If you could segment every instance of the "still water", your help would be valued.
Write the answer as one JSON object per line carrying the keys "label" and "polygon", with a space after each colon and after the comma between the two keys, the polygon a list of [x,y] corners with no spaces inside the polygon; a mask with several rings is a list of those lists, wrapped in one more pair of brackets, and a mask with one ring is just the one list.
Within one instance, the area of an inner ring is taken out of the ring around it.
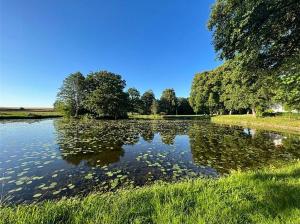
{"label": "still water", "polygon": [[217,125],[205,121],[185,120],[136,120],[69,122],[60,119],[48,119],[44,120],[4,120],[0,122],[0,200],[6,203],[15,203],[39,201],[86,194],[92,191],[98,191],[102,192],[111,191],[124,187],[134,187],[152,183],[159,180],[171,182],[186,178],[201,177],[213,178],[227,174],[232,170],[238,170],[257,169],[266,165],[284,161],[288,162],[300,158],[300,136],[296,135]]}

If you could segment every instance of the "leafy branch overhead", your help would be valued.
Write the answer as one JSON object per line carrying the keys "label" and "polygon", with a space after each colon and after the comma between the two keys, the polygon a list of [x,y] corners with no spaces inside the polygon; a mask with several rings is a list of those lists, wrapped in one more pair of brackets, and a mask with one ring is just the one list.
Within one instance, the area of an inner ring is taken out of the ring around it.
{"label": "leafy branch overhead", "polygon": [[299,54],[300,50],[300,0],[217,0],[213,6],[208,24],[208,28],[213,32],[213,42],[220,59],[232,59],[239,55],[240,59],[247,68],[271,68],[280,66],[286,58],[292,58]]}

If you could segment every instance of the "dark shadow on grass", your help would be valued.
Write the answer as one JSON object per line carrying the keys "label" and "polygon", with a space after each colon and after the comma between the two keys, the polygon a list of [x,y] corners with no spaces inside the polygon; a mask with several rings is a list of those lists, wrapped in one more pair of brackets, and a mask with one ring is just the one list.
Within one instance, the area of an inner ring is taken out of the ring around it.
{"label": "dark shadow on grass", "polygon": [[280,180],[289,179],[293,178],[300,179],[300,168],[298,168],[289,173],[284,173],[272,174],[262,173],[258,173],[254,175],[253,179],[258,180],[265,181],[273,179]]}
{"label": "dark shadow on grass", "polygon": [[[291,211],[294,209],[300,209],[300,184],[290,184],[286,181],[295,179],[298,180],[300,179],[300,169],[296,169],[290,173],[268,174],[261,173],[253,176],[252,180],[261,182],[258,185],[262,186],[263,194],[263,200],[258,202],[256,205],[252,206],[251,211],[258,211],[267,217],[277,218],[280,219],[283,213],[287,211]],[[244,211],[247,212],[252,212],[250,211]]]}

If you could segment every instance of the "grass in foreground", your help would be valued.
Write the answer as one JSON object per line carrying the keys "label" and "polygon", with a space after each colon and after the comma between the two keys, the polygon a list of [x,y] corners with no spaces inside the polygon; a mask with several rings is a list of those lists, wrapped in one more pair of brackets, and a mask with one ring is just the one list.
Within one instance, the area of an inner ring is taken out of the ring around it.
{"label": "grass in foreground", "polygon": [[285,115],[284,116],[268,117],[255,117],[251,115],[224,115],[220,116],[215,116],[211,118],[212,122],[220,124],[224,124],[235,125],[250,127],[261,129],[279,131],[287,131],[293,133],[300,133],[300,115],[289,116]]}
{"label": "grass in foreground", "polygon": [[236,172],[229,176],[215,180],[204,179],[190,180],[172,184],[166,184],[158,183],[154,185],[134,190],[122,190],[116,193],[108,193],[103,195],[92,194],[84,198],[65,199],[55,202],[44,202],[39,204],[21,205],[14,207],[1,206],[0,211],[0,223],[71,223],[148,223],[239,223],[300,223],[300,161],[280,168],[270,168],[255,172]]}
{"label": "grass in foreground", "polygon": [[44,111],[26,110],[19,110],[11,111],[13,110],[9,110],[7,111],[0,111],[0,119],[21,119],[40,118],[46,118],[59,117],[63,116],[59,113],[54,111]]}

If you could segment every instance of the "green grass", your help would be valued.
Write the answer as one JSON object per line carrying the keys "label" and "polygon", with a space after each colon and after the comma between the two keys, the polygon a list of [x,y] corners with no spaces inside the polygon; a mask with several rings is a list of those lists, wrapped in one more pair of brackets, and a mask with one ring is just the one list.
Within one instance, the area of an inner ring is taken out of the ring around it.
{"label": "green grass", "polygon": [[22,119],[41,118],[47,118],[56,117],[60,117],[63,116],[59,113],[54,111],[43,111],[25,110],[17,110],[13,111],[9,110],[7,111],[0,111],[0,119]]}
{"label": "green grass", "polygon": [[51,201],[28,205],[10,206],[3,205],[0,209],[0,223],[16,224],[21,223],[27,224],[46,223],[112,223],[116,224],[121,223],[220,223],[228,224],[233,223],[300,223],[300,161],[278,168],[269,167],[259,171],[235,172],[229,176],[214,180],[206,179],[187,180],[182,182],[170,184],[160,183],[138,189],[124,190],[114,193],[98,194],[94,193],[82,198],[63,199],[57,202]]}
{"label": "green grass", "polygon": [[294,133],[300,133],[300,115],[293,115],[291,116],[285,115],[273,117],[255,117],[251,115],[222,115],[220,116],[215,116],[211,118],[212,122],[220,124],[223,124],[236,125],[255,128],[260,129],[272,130],[277,131],[282,131]]}
{"label": "green grass", "polygon": [[151,120],[168,119],[208,119],[209,117],[210,116],[202,115],[141,115],[136,114],[132,115],[129,115],[129,118],[132,119],[144,119]]}
{"label": "green grass", "polygon": [[127,116],[131,119],[154,119],[152,120],[159,119],[163,119],[163,116],[161,115],[143,115],[135,114],[133,115],[129,115]]}

